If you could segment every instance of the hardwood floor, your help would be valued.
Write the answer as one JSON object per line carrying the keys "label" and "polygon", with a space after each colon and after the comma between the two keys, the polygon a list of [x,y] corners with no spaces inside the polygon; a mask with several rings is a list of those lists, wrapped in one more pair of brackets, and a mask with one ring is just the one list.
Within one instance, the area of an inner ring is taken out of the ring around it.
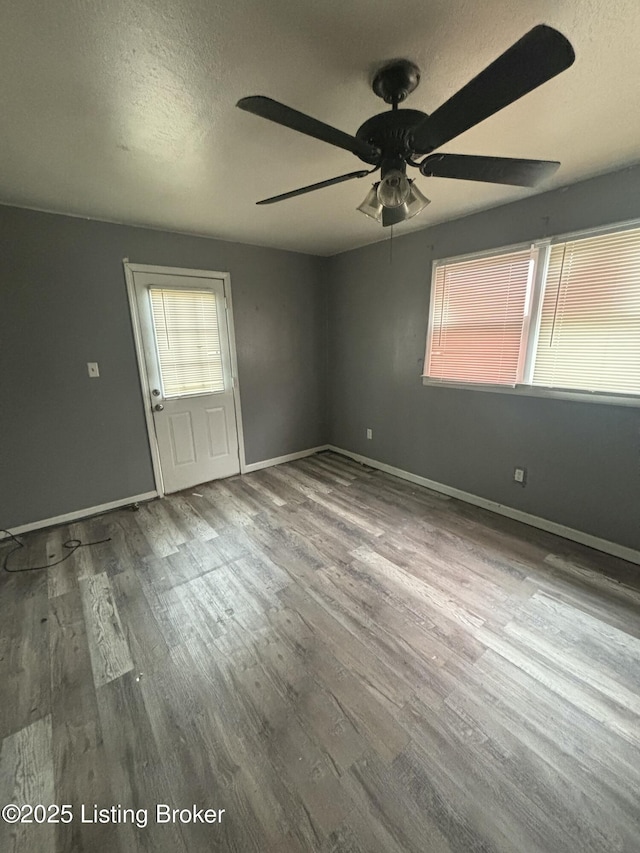
{"label": "hardwood floor", "polygon": [[[14,566],[57,559],[68,537],[109,542],[81,549],[54,569],[0,577],[0,803],[71,804],[71,823],[0,824],[1,851],[90,851],[96,853],[229,851],[271,853],[607,853],[640,851],[640,568],[326,453],[307,459],[198,487],[159,501],[25,537],[29,548],[12,556]],[[155,821],[157,803],[180,809],[215,809],[216,823]],[[95,809],[114,809],[111,823],[90,822]]]}

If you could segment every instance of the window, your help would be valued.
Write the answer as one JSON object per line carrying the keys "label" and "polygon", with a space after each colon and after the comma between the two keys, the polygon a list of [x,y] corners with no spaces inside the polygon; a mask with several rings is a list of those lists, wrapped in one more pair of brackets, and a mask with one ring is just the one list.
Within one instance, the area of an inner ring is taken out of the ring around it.
{"label": "window", "polygon": [[532,249],[441,265],[436,267],[432,292],[433,320],[427,374],[434,378],[454,381],[505,384],[514,384],[522,380],[523,363],[522,345],[528,297],[534,264]]}
{"label": "window", "polygon": [[181,288],[171,289],[151,287],[149,291],[160,372],[164,398],[168,398],[188,394],[211,393],[224,390],[223,367],[219,332],[216,295],[210,290],[189,290]]}
{"label": "window", "polygon": [[581,393],[640,395],[640,228],[634,228],[537,243],[529,247],[435,262],[432,280],[430,318],[424,374],[425,382],[516,388],[520,390],[551,389]]}

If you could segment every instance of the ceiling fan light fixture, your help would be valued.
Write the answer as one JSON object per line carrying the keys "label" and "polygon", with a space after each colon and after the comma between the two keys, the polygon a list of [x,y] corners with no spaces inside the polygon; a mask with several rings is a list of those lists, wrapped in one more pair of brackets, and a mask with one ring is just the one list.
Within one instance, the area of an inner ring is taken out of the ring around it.
{"label": "ceiling fan light fixture", "polygon": [[385,227],[402,222],[419,214],[431,201],[415,186],[414,180],[406,179],[408,187],[407,199],[399,205],[389,207],[381,204],[379,188],[381,182],[375,183],[369,191],[366,197],[357,209],[369,217],[380,223]]}
{"label": "ceiling fan light fixture", "polygon": [[356,209],[378,222],[382,221],[383,206],[378,197],[378,192],[379,182],[374,184],[361,204]]}
{"label": "ceiling fan light fixture", "polygon": [[383,227],[394,225],[407,220],[419,214],[430,202],[415,185],[413,181],[409,179],[409,194],[407,199],[403,204],[396,207],[383,207],[381,220]]}
{"label": "ceiling fan light fixture", "polygon": [[383,177],[378,186],[377,193],[380,203],[387,208],[394,208],[399,207],[407,201],[410,193],[410,183],[406,176],[398,169],[391,169]]}
{"label": "ceiling fan light fixture", "polygon": [[423,194],[415,184],[413,180],[409,180],[410,188],[409,196],[404,206],[406,209],[406,214],[405,219],[409,219],[420,213],[426,206],[430,204],[430,200]]}

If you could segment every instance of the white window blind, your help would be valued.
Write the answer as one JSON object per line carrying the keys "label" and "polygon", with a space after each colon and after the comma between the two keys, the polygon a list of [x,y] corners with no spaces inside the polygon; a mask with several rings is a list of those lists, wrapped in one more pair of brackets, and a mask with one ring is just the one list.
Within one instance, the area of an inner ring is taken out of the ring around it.
{"label": "white window blind", "polygon": [[431,379],[510,385],[521,381],[524,367],[523,331],[528,312],[528,298],[533,276],[535,250],[527,249],[494,256],[444,263],[436,267],[432,295],[433,303],[431,333],[428,341],[425,372]]}
{"label": "white window blind", "polygon": [[159,366],[164,397],[210,392],[224,391],[223,369],[216,295],[210,291],[156,288],[149,289]]}
{"label": "white window blind", "polygon": [[558,388],[599,391],[640,393],[640,228],[557,244],[551,247],[532,384]]}

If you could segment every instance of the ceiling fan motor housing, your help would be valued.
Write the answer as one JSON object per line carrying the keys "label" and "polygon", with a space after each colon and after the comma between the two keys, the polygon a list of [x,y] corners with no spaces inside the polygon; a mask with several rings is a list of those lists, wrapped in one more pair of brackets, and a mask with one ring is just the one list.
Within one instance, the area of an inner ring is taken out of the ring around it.
{"label": "ceiling fan motor housing", "polygon": [[376,115],[367,120],[358,130],[355,135],[359,139],[381,150],[381,161],[382,177],[388,169],[399,168],[403,170],[406,166],[406,160],[413,155],[413,151],[411,142],[414,128],[428,115],[418,110],[403,109],[386,112]]}

